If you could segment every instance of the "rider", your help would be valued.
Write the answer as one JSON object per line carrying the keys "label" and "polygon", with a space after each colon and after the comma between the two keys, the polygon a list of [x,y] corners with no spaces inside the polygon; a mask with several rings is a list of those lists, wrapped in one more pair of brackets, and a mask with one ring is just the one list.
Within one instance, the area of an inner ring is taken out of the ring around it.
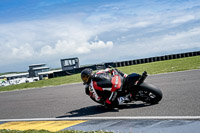
{"label": "rider", "polygon": [[123,73],[118,70],[113,69],[111,70],[108,68],[104,70],[96,71],[98,72],[93,73],[92,69],[86,68],[81,73],[81,78],[84,84],[85,86],[86,84],[85,90],[86,88],[86,94],[90,96],[91,99],[97,102],[102,103],[107,107],[114,107],[120,104],[129,102],[130,101],[131,101],[130,95],[124,96],[125,97],[120,97],[118,96],[118,92],[121,91],[124,83],[124,80],[127,75]]}

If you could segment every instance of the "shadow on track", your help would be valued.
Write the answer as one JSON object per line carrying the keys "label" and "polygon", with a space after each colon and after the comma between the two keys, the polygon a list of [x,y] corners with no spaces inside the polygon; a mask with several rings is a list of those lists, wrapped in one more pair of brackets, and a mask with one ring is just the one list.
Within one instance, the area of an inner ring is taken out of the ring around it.
{"label": "shadow on track", "polygon": [[85,107],[75,110],[65,113],[65,115],[59,116],[55,118],[73,117],[81,117],[93,115],[100,114],[108,112],[119,112],[119,110],[126,109],[143,108],[141,107],[153,106],[151,105],[142,103],[140,104],[131,104],[121,105],[117,108],[111,109],[105,108],[105,107],[101,105],[97,105]]}

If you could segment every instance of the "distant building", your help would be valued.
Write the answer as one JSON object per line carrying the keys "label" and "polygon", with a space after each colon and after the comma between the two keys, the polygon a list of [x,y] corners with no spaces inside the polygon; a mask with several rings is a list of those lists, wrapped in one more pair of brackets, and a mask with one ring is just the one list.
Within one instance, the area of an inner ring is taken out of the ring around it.
{"label": "distant building", "polygon": [[49,67],[44,66],[47,64],[32,64],[34,65],[30,65],[29,68],[28,73],[29,71],[29,77],[38,77],[39,75],[39,73],[44,72],[48,72],[49,71]]}
{"label": "distant building", "polygon": [[76,58],[71,58],[61,59],[61,63],[62,71],[73,70],[71,69],[79,68],[79,60],[76,56]]}
{"label": "distant building", "polygon": [[1,74],[0,79],[12,80],[13,79],[20,78],[24,78],[25,77],[26,78],[30,75],[27,73],[14,73],[10,74],[2,75]]}

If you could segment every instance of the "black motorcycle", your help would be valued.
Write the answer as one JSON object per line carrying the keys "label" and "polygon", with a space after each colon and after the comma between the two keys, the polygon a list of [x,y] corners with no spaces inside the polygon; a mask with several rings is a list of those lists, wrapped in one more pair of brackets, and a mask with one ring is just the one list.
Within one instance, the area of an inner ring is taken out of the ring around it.
{"label": "black motorcycle", "polygon": [[131,74],[127,76],[122,94],[126,94],[126,92],[132,92],[130,93],[134,95],[132,97],[134,101],[142,101],[149,104],[157,104],[162,98],[162,94],[161,90],[157,87],[151,84],[144,82],[144,81],[146,78],[148,76],[146,71],[144,71],[142,75],[141,75],[134,73]]}
{"label": "black motorcycle", "polygon": [[[162,98],[162,94],[161,90],[157,87],[151,84],[144,82],[147,77],[148,76],[146,71],[144,71],[142,75],[135,73],[133,73],[129,75],[124,79],[123,84],[123,88],[120,90],[118,90],[118,97],[125,96],[127,96],[131,94],[131,101],[128,102],[138,101],[141,101],[148,104],[157,104]],[[103,105],[107,97],[109,97],[110,93],[111,92],[104,93],[104,96],[103,96],[101,101],[96,101],[95,99],[91,98],[93,100],[98,103],[102,104]],[[89,92],[89,88],[90,87],[86,86],[86,94],[90,93]],[[115,70],[117,74],[118,72],[120,75],[120,71],[116,68],[112,70]],[[105,96],[105,100],[104,98]]]}

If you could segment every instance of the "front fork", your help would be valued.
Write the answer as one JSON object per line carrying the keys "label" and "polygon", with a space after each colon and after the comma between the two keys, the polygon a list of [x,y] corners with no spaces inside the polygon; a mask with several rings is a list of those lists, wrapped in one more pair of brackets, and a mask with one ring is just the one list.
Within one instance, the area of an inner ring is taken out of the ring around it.
{"label": "front fork", "polygon": [[135,81],[133,88],[130,89],[132,89],[131,94],[132,92],[132,100],[133,100],[137,101],[138,99],[137,95],[139,91],[139,87],[144,81],[147,77],[148,76],[146,71],[144,71],[140,77],[139,77],[137,81]]}
{"label": "front fork", "polygon": [[143,83],[147,76],[148,76],[146,71],[144,71],[142,75],[136,74],[138,73],[133,73],[127,76],[125,81],[124,82],[123,91],[118,93],[120,97],[121,96],[128,95],[130,94],[132,98],[130,99],[135,100],[137,100],[136,96],[139,90],[139,86]]}
{"label": "front fork", "polygon": [[146,71],[144,71],[140,78],[135,82],[135,86],[138,86],[142,84],[147,77],[148,76]]}

